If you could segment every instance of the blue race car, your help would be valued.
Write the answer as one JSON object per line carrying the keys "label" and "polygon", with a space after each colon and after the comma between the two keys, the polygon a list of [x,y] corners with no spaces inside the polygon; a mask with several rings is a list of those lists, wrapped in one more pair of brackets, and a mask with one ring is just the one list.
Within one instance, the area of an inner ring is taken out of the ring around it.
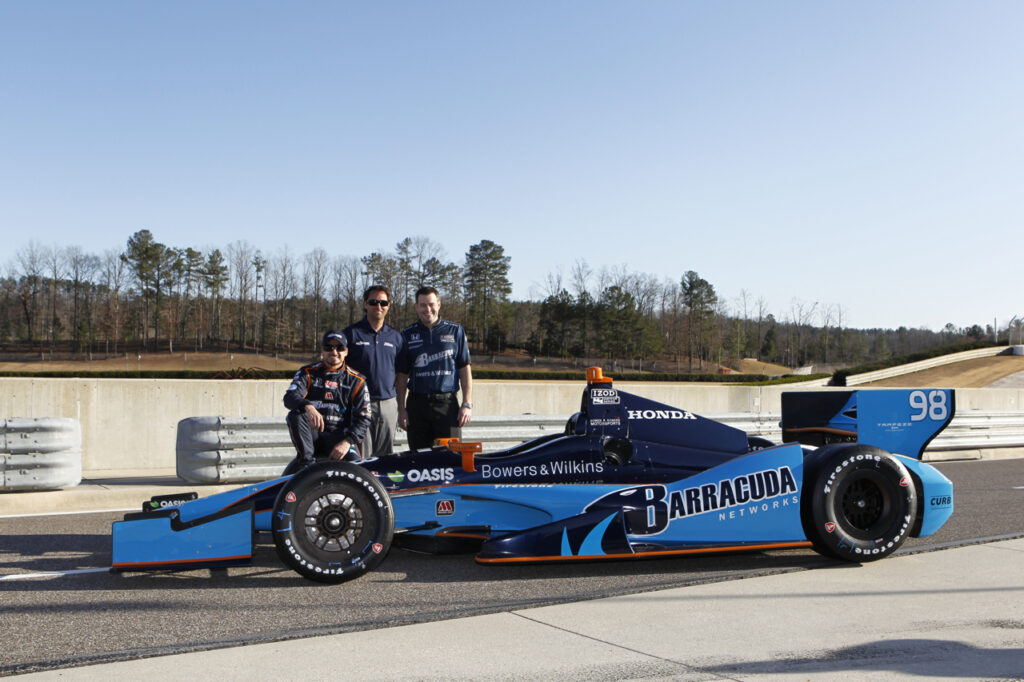
{"label": "blue race car", "polygon": [[873,561],[893,553],[909,536],[926,537],[940,528],[953,513],[952,482],[920,459],[925,446],[954,418],[953,390],[821,391],[783,394],[783,444],[775,444],[699,415],[616,389],[598,367],[589,369],[580,411],[569,418],[564,433],[540,437],[507,450],[482,454],[480,444],[449,440],[427,450],[398,453],[360,463],[320,462],[291,475],[207,497],[157,497],[113,525],[113,570],[122,571],[240,565],[251,561],[255,531],[270,531],[281,560],[305,577],[328,584],[352,579],[379,565],[392,545],[428,552],[474,551],[479,563],[496,564],[602,560],[803,547],[849,562]]}

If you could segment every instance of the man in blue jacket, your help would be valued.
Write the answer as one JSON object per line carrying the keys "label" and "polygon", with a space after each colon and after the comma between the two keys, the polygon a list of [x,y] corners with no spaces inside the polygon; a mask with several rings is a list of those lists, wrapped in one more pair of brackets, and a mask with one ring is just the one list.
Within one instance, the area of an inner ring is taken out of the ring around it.
{"label": "man in blue jacket", "polygon": [[396,358],[404,347],[404,340],[400,332],[384,322],[391,303],[391,292],[386,286],[375,285],[368,288],[363,295],[365,315],[363,319],[347,327],[343,332],[348,342],[348,352],[347,365],[366,377],[371,409],[371,423],[363,442],[362,453],[364,457],[376,457],[391,454],[398,416],[396,392]]}
{"label": "man in blue jacket", "polygon": [[304,366],[297,371],[284,397],[284,405],[290,410],[286,420],[292,441],[296,448],[298,464],[310,464],[319,459],[338,459],[359,460],[358,446],[363,440],[370,422],[369,396],[362,376],[345,365],[348,341],[341,331],[330,330],[323,337],[321,362]]}
{"label": "man in blue jacket", "polygon": [[[402,331],[405,347],[396,364],[398,414],[398,426],[407,430],[410,449],[430,448],[436,438],[451,437],[453,427],[462,427],[470,422],[472,411],[472,377],[467,337],[462,326],[439,317],[440,301],[437,290],[432,287],[421,287],[416,293],[415,305],[418,321]],[[456,395],[461,385],[462,395],[461,405]]]}

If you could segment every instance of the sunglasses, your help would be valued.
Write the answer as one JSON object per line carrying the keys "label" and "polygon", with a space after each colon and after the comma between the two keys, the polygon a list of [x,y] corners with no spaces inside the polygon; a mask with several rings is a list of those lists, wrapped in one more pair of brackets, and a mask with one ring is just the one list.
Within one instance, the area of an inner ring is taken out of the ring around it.
{"label": "sunglasses", "polygon": [[369,299],[365,301],[369,305],[373,306],[388,307],[390,302],[388,300],[374,299]]}
{"label": "sunglasses", "polygon": [[323,350],[327,352],[335,351],[339,353],[346,350],[346,346],[335,344],[329,344],[323,346]]}

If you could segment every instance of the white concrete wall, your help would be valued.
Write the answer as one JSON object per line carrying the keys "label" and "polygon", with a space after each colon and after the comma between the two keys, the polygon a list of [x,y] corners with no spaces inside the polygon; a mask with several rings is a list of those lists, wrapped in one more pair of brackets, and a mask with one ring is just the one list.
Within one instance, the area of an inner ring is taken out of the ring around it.
{"label": "white concrete wall", "polygon": [[[82,423],[84,471],[119,469],[175,469],[177,424],[181,419],[198,416],[251,417],[278,417],[283,420],[286,412],[281,401],[289,380],[224,380],[0,378],[0,419],[54,417],[71,417]],[[617,388],[704,415],[781,413],[781,392],[800,389],[793,386],[752,387],[652,382],[616,382]],[[543,414],[568,416],[579,409],[582,390],[585,384],[582,376],[580,381],[474,381],[474,414],[479,415]],[[958,410],[1024,411],[1024,389],[957,389]]]}

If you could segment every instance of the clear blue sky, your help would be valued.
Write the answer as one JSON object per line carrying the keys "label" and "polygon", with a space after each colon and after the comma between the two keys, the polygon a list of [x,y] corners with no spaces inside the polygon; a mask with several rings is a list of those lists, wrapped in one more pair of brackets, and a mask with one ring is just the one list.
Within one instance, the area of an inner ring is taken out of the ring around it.
{"label": "clear blue sky", "polygon": [[509,254],[516,299],[542,295],[547,274],[561,270],[567,282],[575,260],[678,280],[687,269],[699,272],[734,309],[742,289],[782,320],[799,304],[841,305],[845,327],[931,327],[1003,324],[1024,310],[1021,290],[1024,196],[1024,1],[837,2],[544,1],[277,2],[0,1],[0,267],[32,240],[47,246],[78,245],[91,254],[121,248],[134,231],[148,229],[165,244],[210,249],[243,240],[271,255],[286,246],[299,256],[320,245],[334,256],[389,251],[405,236],[429,236],[460,264],[469,245],[491,238]]}

